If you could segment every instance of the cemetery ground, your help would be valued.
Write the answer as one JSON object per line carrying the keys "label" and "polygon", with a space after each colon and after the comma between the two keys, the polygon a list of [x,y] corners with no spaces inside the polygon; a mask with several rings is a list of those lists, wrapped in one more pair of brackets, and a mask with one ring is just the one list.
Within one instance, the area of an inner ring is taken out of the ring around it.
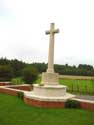
{"label": "cemetery ground", "polygon": [[[63,78],[59,79],[59,83],[63,85],[66,85],[67,87],[67,91],[75,94],[90,95],[94,95],[94,80],[92,79],[61,79]],[[21,85],[19,84],[24,84],[24,80],[23,82],[22,78],[19,77],[14,79],[12,81],[10,81],[14,84]],[[40,84],[41,82],[41,77],[39,76],[35,83]]]}
{"label": "cemetery ground", "polygon": [[[59,83],[63,85],[66,85],[67,87],[67,91],[75,94],[88,95],[94,95],[94,80],[90,79],[92,80],[88,79],[85,80],[81,79],[77,80],[79,79],[59,79]],[[40,83],[41,81],[41,77],[39,77],[36,82],[36,83]]]}
{"label": "cemetery ground", "polygon": [[85,125],[94,124],[94,110],[92,111],[85,110],[79,109],[51,109],[39,108],[31,106],[26,105],[22,100],[14,96],[7,95],[5,94],[1,94],[0,92],[0,125],[49,125],[68,125]]}
{"label": "cemetery ground", "polygon": [[76,94],[89,95],[94,95],[94,80],[76,80],[78,79],[74,80],[70,79],[69,80],[65,79],[60,79],[60,84],[66,85],[68,87],[68,91]]}

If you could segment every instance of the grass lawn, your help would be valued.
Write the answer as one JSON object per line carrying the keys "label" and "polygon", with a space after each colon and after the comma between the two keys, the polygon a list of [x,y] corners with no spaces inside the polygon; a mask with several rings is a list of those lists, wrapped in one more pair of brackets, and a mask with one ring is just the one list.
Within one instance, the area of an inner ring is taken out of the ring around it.
{"label": "grass lawn", "polygon": [[90,94],[94,95],[94,80],[72,80],[60,79],[60,84],[67,85],[68,87],[68,91],[76,93],[85,94]]}
{"label": "grass lawn", "polygon": [[78,109],[46,109],[33,107],[25,105],[23,101],[16,97],[2,94],[0,94],[0,125],[93,125],[94,123],[94,111],[90,111]]}

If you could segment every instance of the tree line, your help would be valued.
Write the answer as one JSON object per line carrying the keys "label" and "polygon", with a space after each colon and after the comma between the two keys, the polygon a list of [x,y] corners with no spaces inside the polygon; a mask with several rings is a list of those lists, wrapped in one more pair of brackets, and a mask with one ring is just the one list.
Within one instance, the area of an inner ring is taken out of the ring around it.
{"label": "tree line", "polygon": [[[67,64],[63,65],[57,64],[54,65],[55,72],[59,73],[61,75],[73,75],[78,76],[76,75],[81,76],[94,76],[94,67],[90,65],[84,64],[80,64],[77,66],[73,65],[75,66],[71,66]],[[40,73],[45,72],[47,68],[47,64],[43,63],[33,63],[32,65],[36,67]]]}
{"label": "tree line", "polygon": [[[6,80],[10,80],[12,78],[18,77],[22,76],[24,68],[28,67],[28,71],[30,68],[31,67],[32,67],[36,69],[35,71],[33,68],[32,72],[35,72],[37,69],[38,74],[39,73],[45,72],[47,68],[47,64],[45,63],[31,63],[31,64],[23,62],[24,61],[20,61],[16,59],[10,60],[6,58],[0,58],[0,80],[1,82],[4,78],[4,82]],[[56,72],[62,75],[72,75],[87,76],[94,76],[94,67],[90,65],[84,64],[80,64],[77,66],[73,65],[75,66],[71,66],[67,64],[63,65],[56,64],[54,65],[55,71]]]}

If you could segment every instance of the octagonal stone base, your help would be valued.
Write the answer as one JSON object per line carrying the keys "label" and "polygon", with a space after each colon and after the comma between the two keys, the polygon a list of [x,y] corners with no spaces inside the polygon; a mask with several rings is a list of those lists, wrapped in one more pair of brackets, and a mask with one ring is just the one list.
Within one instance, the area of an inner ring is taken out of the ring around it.
{"label": "octagonal stone base", "polygon": [[39,107],[51,107],[58,108],[56,107],[60,108],[65,106],[64,105],[65,101],[66,101],[71,98],[75,97],[74,95],[67,93],[66,92],[66,86],[60,85],[53,86],[52,84],[52,86],[50,85],[39,86],[38,84],[34,84],[34,88],[32,92],[25,92],[24,95],[24,100],[27,104]]}
{"label": "octagonal stone base", "polygon": [[67,87],[63,85],[59,85],[59,77],[58,73],[51,73],[45,72],[47,73],[42,73],[42,81],[40,85],[38,84],[34,84],[33,87],[33,91],[31,92],[25,92],[25,94],[24,99],[26,103],[34,106],[43,107],[55,107],[53,108],[57,107],[59,108],[60,107],[64,107],[64,102],[69,99],[74,97],[74,95],[67,93],[66,92]]}
{"label": "octagonal stone base", "polygon": [[61,97],[65,95],[66,93],[66,89],[67,87],[63,85],[53,85],[55,86],[51,85],[47,85],[41,86],[37,84],[34,84],[33,86],[33,90],[32,94],[36,96],[40,96],[49,97]]}
{"label": "octagonal stone base", "polygon": [[24,96],[30,99],[41,101],[48,102],[66,102],[67,100],[75,97],[76,96],[69,93],[66,93],[66,95],[59,97],[50,97],[42,96],[34,95],[33,92],[25,92]]}

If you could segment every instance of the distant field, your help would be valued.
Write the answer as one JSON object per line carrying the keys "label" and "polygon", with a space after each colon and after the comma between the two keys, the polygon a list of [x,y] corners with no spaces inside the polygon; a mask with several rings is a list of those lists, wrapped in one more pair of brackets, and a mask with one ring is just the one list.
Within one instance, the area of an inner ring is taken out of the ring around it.
{"label": "distant field", "polygon": [[66,79],[60,79],[60,84],[67,85],[68,87],[68,91],[71,92],[83,94],[90,94],[94,95],[94,80],[75,80],[71,79],[73,80],[69,79],[68,80]]}
{"label": "distant field", "polygon": [[83,80],[94,80],[94,77],[92,76],[78,76],[66,75],[59,75],[59,78],[64,79],[72,79],[76,80],[74,79]]}
{"label": "distant field", "polygon": [[0,94],[0,125],[94,125],[94,111],[90,111],[79,109],[48,109],[34,107],[26,105],[23,101],[16,97],[2,94]]}

